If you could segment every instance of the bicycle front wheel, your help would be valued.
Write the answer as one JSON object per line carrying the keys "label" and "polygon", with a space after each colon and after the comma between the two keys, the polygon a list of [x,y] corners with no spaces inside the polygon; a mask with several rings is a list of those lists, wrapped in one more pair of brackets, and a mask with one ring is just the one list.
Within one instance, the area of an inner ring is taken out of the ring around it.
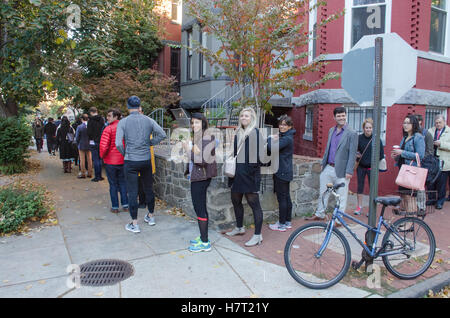
{"label": "bicycle front wheel", "polygon": [[432,263],[434,258],[436,246],[435,239],[432,231],[426,223],[420,219],[412,217],[398,219],[392,226],[395,229],[387,231],[383,238],[383,246],[386,246],[385,252],[392,254],[381,257],[388,271],[398,278],[407,280],[416,278],[424,273]]}
{"label": "bicycle front wheel", "polygon": [[323,243],[326,237],[327,231],[327,223],[312,223],[303,226],[294,231],[289,238],[285,246],[284,254],[285,264],[291,276],[299,283],[309,288],[316,289],[322,289],[327,288],[339,282],[345,275],[349,269],[351,258],[351,251],[347,240],[341,232],[336,229],[333,229],[328,245],[320,257],[317,254]]}

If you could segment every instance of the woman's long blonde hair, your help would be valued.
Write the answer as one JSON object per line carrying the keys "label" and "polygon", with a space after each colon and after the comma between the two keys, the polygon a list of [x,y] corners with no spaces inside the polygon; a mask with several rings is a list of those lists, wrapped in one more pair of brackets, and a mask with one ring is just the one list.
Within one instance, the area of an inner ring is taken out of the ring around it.
{"label": "woman's long blonde hair", "polygon": [[[239,114],[239,118],[237,134],[237,139],[238,145],[241,141],[242,140],[249,135],[257,125],[257,116],[255,110],[251,107],[247,107],[243,109],[242,109]],[[240,121],[241,114],[246,111],[250,112],[251,116],[251,122],[249,124],[245,130]]]}

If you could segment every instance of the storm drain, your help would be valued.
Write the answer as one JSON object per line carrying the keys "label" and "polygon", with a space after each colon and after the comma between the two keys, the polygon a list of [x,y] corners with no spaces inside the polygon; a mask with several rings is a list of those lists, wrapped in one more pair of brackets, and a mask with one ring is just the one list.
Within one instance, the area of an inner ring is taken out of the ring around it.
{"label": "storm drain", "polygon": [[81,285],[86,286],[108,286],[113,285],[130,277],[134,274],[134,270],[133,266],[129,263],[124,261],[111,259],[103,259],[90,262],[80,265],[80,281]]}

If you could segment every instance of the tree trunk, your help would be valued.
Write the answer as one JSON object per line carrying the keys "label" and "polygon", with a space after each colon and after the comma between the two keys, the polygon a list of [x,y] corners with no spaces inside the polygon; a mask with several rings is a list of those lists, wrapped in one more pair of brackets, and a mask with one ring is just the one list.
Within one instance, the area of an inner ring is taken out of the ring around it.
{"label": "tree trunk", "polygon": [[16,101],[11,98],[7,98],[6,103],[0,98],[0,117],[8,117],[17,116],[18,114],[18,106]]}

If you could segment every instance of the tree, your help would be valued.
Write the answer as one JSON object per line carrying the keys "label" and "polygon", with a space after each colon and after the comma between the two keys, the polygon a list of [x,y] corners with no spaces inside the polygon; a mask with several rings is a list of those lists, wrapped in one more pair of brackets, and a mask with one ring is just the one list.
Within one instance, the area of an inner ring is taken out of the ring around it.
{"label": "tree", "polygon": [[175,104],[180,100],[178,93],[174,92],[175,78],[166,76],[158,71],[151,69],[137,70],[121,71],[99,78],[88,79],[83,87],[84,92],[90,95],[90,98],[80,104],[86,111],[90,106],[95,105],[100,111],[104,113],[112,107],[120,109],[125,114],[127,110],[126,103],[127,98],[132,95],[136,95],[140,97],[142,104],[143,112],[148,115],[153,109],[167,106]]}
{"label": "tree", "polygon": [[[86,97],[79,85],[79,78],[74,79],[74,74],[80,74],[85,77],[101,77],[119,70],[134,68],[139,65],[142,69],[150,66],[161,45],[157,35],[159,25],[157,15],[152,12],[156,0],[58,0],[0,0],[0,116],[15,116],[27,106],[36,106],[47,93],[57,90],[59,99],[72,98],[79,100]],[[73,14],[79,14],[80,25],[74,27],[69,23]],[[76,11],[68,11],[73,7]]]}
{"label": "tree", "polygon": [[[185,0],[188,8],[188,14],[196,19],[205,32],[217,38],[221,44],[220,49],[216,51],[203,47],[197,42],[193,49],[205,56],[209,63],[219,68],[232,79],[234,85],[239,85],[242,105],[251,103],[266,111],[270,111],[271,107],[269,100],[276,96],[283,96],[282,91],[308,90],[338,76],[336,73],[328,73],[317,81],[309,82],[301,76],[307,73],[318,71],[325,64],[320,58],[309,64],[301,63],[301,60],[308,57],[308,44],[311,39],[307,24],[309,12],[321,6],[326,5],[326,1],[318,1],[315,6],[309,7],[309,0]],[[330,15],[327,19],[318,23],[318,28],[340,17],[343,13],[336,13]],[[250,85],[253,97],[245,96],[244,91],[246,85]]]}

